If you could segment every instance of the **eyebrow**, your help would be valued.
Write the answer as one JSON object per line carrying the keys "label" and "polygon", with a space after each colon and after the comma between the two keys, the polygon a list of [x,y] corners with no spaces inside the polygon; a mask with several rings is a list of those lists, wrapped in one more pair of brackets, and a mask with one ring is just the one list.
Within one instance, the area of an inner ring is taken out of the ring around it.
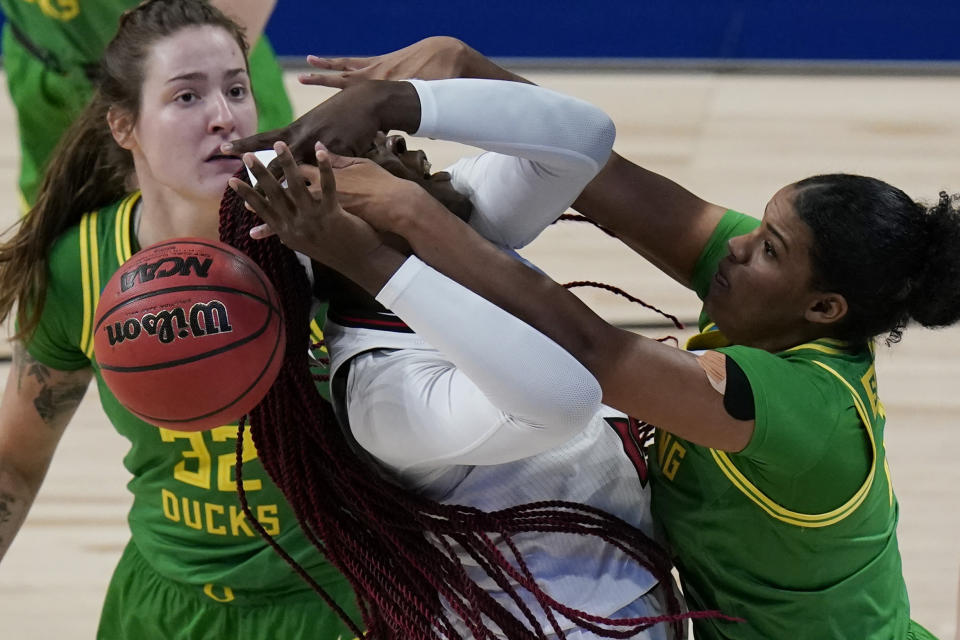
{"label": "eyebrow", "polygon": [[[184,80],[203,80],[207,78],[207,74],[203,72],[192,72],[190,73],[182,74],[169,79],[167,83],[171,83]],[[231,78],[241,74],[247,73],[246,68],[235,68],[229,70],[224,74],[227,78]]]}
{"label": "eyebrow", "polygon": [[784,247],[786,251],[789,251],[789,246],[781,233],[777,231],[775,227],[774,227],[768,223],[767,226],[768,230],[775,236],[776,236]]}

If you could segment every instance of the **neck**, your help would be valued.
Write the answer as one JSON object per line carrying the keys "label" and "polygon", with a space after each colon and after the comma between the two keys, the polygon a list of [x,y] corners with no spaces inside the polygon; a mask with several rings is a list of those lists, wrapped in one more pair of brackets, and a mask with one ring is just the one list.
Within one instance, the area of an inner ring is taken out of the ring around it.
{"label": "neck", "polygon": [[211,239],[219,239],[219,200],[204,200],[192,199],[166,189],[158,189],[144,188],[142,193],[141,216],[137,236],[138,243],[142,247],[173,238],[182,237],[197,237]]}
{"label": "neck", "polygon": [[736,343],[764,350],[773,353],[777,353],[796,346],[814,341],[818,339],[828,337],[817,331],[805,327],[781,334],[746,340]]}

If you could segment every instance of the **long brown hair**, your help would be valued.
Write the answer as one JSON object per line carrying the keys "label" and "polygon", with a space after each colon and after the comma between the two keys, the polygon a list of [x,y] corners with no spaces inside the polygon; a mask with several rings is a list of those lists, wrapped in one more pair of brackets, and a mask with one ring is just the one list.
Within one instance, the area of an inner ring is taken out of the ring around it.
{"label": "long brown hair", "polygon": [[[286,321],[287,350],[279,376],[264,399],[249,415],[259,458],[275,484],[283,491],[308,539],[345,575],[355,592],[368,637],[380,639],[460,638],[457,628],[462,624],[474,638],[527,639],[563,636],[564,618],[603,637],[630,637],[659,622],[671,624],[679,637],[683,618],[720,617],[716,612],[683,613],[678,599],[666,588],[667,612],[659,617],[611,619],[576,610],[552,599],[539,586],[513,540],[518,533],[553,532],[595,536],[621,551],[665,584],[671,582],[669,554],[635,527],[612,515],[583,504],[555,501],[524,504],[489,513],[467,506],[438,503],[397,485],[355,453],[328,403],[322,399],[311,376],[307,354],[311,302],[310,285],[294,254],[275,237],[255,242],[248,234],[252,225],[259,222],[231,189],[221,204],[220,239],[243,251],[262,267],[277,289]],[[242,488],[242,438],[238,436],[237,481],[245,514],[256,529],[358,634],[361,629],[344,615],[324,590],[270,537],[247,507]],[[465,553],[511,598],[521,614],[514,615],[471,577],[462,562]],[[534,599],[521,598],[524,591]]]}
{"label": "long brown hair", "polygon": [[65,230],[78,223],[83,214],[118,201],[131,190],[135,179],[132,155],[115,142],[107,122],[107,113],[112,108],[119,108],[132,115],[135,121],[139,113],[146,60],[156,42],[188,27],[209,25],[223,28],[235,39],[246,57],[248,49],[242,28],[204,0],[148,0],[121,15],[117,33],[105,50],[96,78],[94,96],[60,140],[45,171],[35,204],[24,217],[4,234],[9,237],[0,244],[0,322],[7,318],[17,303],[18,338],[28,338],[36,327],[43,310],[48,274],[48,255],[56,240]]}

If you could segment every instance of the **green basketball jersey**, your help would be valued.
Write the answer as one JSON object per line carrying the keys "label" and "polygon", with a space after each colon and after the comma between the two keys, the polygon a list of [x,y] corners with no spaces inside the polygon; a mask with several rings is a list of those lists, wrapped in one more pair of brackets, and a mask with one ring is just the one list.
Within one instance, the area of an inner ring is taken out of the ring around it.
{"label": "green basketball jersey", "polygon": [[99,0],[95,2],[76,0],[0,0],[0,4],[6,20],[28,36],[31,42],[56,56],[63,66],[80,66],[97,62],[107,44],[117,31],[119,16],[126,10],[137,5],[138,1],[124,0]]}
{"label": "green basketball jersey", "polygon": [[[696,639],[815,639],[902,640],[911,621],[896,536],[898,510],[883,447],[884,409],[878,397],[872,345],[822,339],[777,353],[730,345],[707,317],[701,317],[701,334],[690,339],[687,349],[716,349],[734,360],[746,374],[754,394],[756,429],[746,449],[735,454],[698,446],[662,431],[657,434],[652,464],[654,516],[667,532],[690,609],[717,609],[746,622],[695,621]],[[699,295],[704,296],[730,238],[753,230],[758,220],[728,211],[696,265],[693,283]]]}
{"label": "green basketball jersey", "polygon": [[[206,432],[180,432],[150,426],[124,409],[102,381],[93,350],[92,326],[99,295],[109,278],[137,248],[131,229],[131,212],[140,195],[134,194],[116,204],[83,216],[79,224],[66,231],[57,241],[51,253],[49,285],[41,321],[27,348],[33,356],[50,367],[69,371],[92,365],[103,407],[114,426],[132,444],[123,462],[133,476],[128,486],[134,497],[129,519],[133,541],[145,559],[162,577],[194,585],[209,597],[222,602],[271,599],[310,589],[262,539],[244,516],[237,499],[235,446],[238,430],[236,425],[225,425]],[[244,440],[243,482],[252,511],[263,526],[321,585],[341,585],[345,580],[304,537],[289,505],[262,468],[247,428]]]}

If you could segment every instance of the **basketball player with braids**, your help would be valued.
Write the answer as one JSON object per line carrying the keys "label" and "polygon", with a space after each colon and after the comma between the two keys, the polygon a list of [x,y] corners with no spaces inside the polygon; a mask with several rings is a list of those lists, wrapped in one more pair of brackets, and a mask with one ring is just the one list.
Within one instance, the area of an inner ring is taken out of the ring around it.
{"label": "basketball player with braids", "polygon": [[[713,204],[615,154],[577,200],[576,208],[618,234],[628,245],[699,295],[704,302],[700,332],[683,351],[611,326],[556,283],[512,259],[453,216],[426,192],[362,159],[337,157],[318,151],[319,171],[307,188],[287,161],[288,191],[263,185],[265,198],[252,193],[249,202],[285,242],[353,279],[422,335],[452,335],[464,328],[438,325],[434,308],[477,304],[472,291],[554,339],[598,378],[605,403],[658,426],[653,462],[653,515],[666,531],[691,608],[717,608],[744,621],[695,620],[697,640],[793,638],[928,640],[933,636],[912,620],[896,538],[898,508],[883,447],[885,418],[874,367],[875,342],[897,343],[908,321],[938,328],[960,320],[960,214],[957,197],[942,193],[933,205],[918,204],[900,190],[874,178],[843,174],[813,176],[785,186],[771,197],[761,220]],[[399,251],[363,222],[408,240],[417,258]],[[393,59],[393,67],[423,67],[418,61]],[[357,64],[362,71],[383,62],[383,58]],[[465,66],[475,77],[483,57]],[[375,73],[390,77],[382,65]]]}
{"label": "basketball player with braids", "polygon": [[[97,377],[101,403],[112,424],[132,444],[124,462],[132,476],[131,539],[112,578],[100,622],[99,639],[245,638],[352,638],[357,634],[265,544],[236,502],[235,454],[238,426],[229,424],[203,433],[174,432],[147,425],[122,408],[101,380],[92,348],[91,323],[101,287],[132,253],[159,240],[184,236],[217,238],[219,204],[228,180],[243,164],[219,152],[220,143],[254,133],[258,114],[250,89],[244,37],[237,25],[203,0],[151,0],[124,14],[117,34],[105,51],[95,97],[64,138],[44,179],[34,207],[0,246],[0,319],[18,303],[19,339],[0,409],[0,490],[10,515],[0,523],[0,556],[10,547],[41,484],[56,446],[93,377]],[[331,595],[334,605],[354,616],[354,598],[346,581],[308,544],[283,496],[265,473],[248,441],[243,482],[253,515]]]}
{"label": "basketball player with braids", "polygon": [[[445,305],[422,299],[441,324],[468,332],[469,341],[415,333],[389,311],[324,271],[316,273],[332,303],[326,326],[336,412],[360,456],[358,469],[335,467],[347,448],[327,409],[306,402],[304,349],[290,342],[285,370],[253,417],[261,459],[280,484],[325,553],[350,577],[361,600],[370,602],[366,628],[385,637],[446,637],[448,627],[459,637],[621,637],[664,638],[682,635],[678,625],[648,626],[679,611],[665,557],[651,540],[645,460],[628,434],[637,425],[622,413],[599,407],[598,390],[591,375],[558,346],[490,305]],[[436,82],[367,82],[338,94],[314,110],[309,119],[328,123],[342,143],[363,147],[362,136],[374,137],[369,156],[392,172],[422,186],[506,250],[522,247],[563,212],[608,158],[615,132],[608,116],[590,104],[530,85],[484,80],[453,80]],[[224,212],[223,237],[260,261],[287,301],[302,300],[305,285],[289,279],[297,263],[275,240],[258,244],[248,236],[252,223],[239,202]],[[403,128],[424,118],[418,135],[475,145],[489,151],[457,162],[448,171],[432,174],[423,152],[408,150],[403,138],[374,132]],[[304,311],[287,308],[288,335],[303,334]],[[351,521],[370,529],[359,558]],[[237,179],[230,183],[254,202],[253,190]],[[257,164],[254,169],[275,191],[281,187]],[[379,565],[386,567],[385,585],[371,581]],[[519,208],[531,214],[523,220],[501,214]],[[304,415],[327,416],[327,423],[303,423]],[[280,161],[293,162],[284,146]],[[414,567],[405,559],[416,552]]]}

